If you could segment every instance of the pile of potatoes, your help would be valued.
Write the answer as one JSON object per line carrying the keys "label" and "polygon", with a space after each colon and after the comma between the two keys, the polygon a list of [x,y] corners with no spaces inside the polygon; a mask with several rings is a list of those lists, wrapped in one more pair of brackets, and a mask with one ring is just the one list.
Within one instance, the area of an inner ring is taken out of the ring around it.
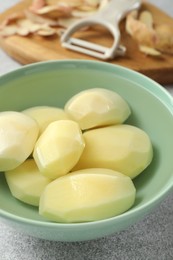
{"label": "pile of potatoes", "polygon": [[130,116],[131,110],[128,104],[120,95],[113,91],[99,88],[94,88],[83,91],[73,96],[65,105],[64,109],[48,106],[42,106],[32,107],[20,112],[12,111],[0,112],[0,171],[5,172],[5,176],[10,190],[13,196],[21,201],[31,205],[39,207],[39,213],[46,218],[52,221],[69,223],[78,222],[94,221],[109,218],[120,214],[128,210],[135,203],[136,190],[132,180],[137,176],[151,163],[153,156],[152,142],[146,132],[139,128],[125,123],[126,119]]}

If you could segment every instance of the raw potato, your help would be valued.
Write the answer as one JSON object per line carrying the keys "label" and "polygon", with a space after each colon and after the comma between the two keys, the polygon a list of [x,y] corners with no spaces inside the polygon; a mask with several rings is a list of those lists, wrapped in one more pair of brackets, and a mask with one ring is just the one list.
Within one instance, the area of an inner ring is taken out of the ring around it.
{"label": "raw potato", "polygon": [[40,196],[47,184],[51,182],[52,181],[48,178],[43,176],[39,171],[33,159],[28,159],[22,164],[18,167],[13,170],[9,171],[6,172],[5,175],[8,185],[13,196],[21,201],[34,206],[38,206],[39,204]]}
{"label": "raw potato", "polygon": [[121,214],[130,208],[134,204],[136,191],[133,183],[130,178],[118,172],[107,169],[86,169],[88,170],[74,172],[59,178],[48,184],[41,196],[39,208],[39,213],[51,221],[70,223],[75,222],[81,222],[94,221],[109,218]]}
{"label": "raw potato", "polygon": [[43,132],[46,128],[51,122],[64,119],[68,119],[68,117],[64,110],[56,107],[44,106],[35,106],[37,107],[32,107],[27,109],[23,111],[23,113],[31,117],[36,120],[38,124],[40,129],[40,133],[44,133]]}
{"label": "raw potato", "polygon": [[81,169],[98,167],[105,168],[109,168],[120,172],[132,178],[133,178],[140,174],[150,163],[152,159],[153,154],[152,145],[150,140],[147,134],[142,130],[134,126],[124,124],[118,125],[105,127],[91,130],[87,131],[83,134],[85,140],[86,146],[84,151],[79,161],[73,170],[79,170]]}
{"label": "raw potato", "polygon": [[60,176],[67,174],[74,166],[78,161],[84,149],[85,145],[81,130],[76,122],[69,120],[60,120],[51,123],[39,138],[35,146],[33,156],[42,174],[50,178],[54,179]]}
{"label": "raw potato", "polygon": [[39,128],[35,120],[22,113],[13,111],[0,112],[0,171],[6,171],[11,170],[17,167],[22,163],[29,157],[32,152],[39,133]]}
{"label": "raw potato", "polygon": [[118,94],[110,90],[105,89],[95,88],[96,89],[91,89],[83,91],[74,96],[66,103],[65,108],[66,113],[74,120],[79,123],[82,130],[89,129],[95,127],[116,124],[120,124],[124,122],[129,116],[131,112],[129,107],[126,101]]}

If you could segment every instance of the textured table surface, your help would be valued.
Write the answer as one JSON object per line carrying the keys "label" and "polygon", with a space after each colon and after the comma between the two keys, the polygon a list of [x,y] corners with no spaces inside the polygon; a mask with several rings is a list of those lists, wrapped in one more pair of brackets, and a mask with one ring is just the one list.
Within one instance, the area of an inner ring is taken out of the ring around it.
{"label": "textured table surface", "polygon": [[[70,243],[46,241],[31,237],[21,233],[13,229],[0,221],[0,260],[105,260],[173,260],[173,192],[151,213],[141,221],[126,230],[98,240],[83,242],[76,242]],[[0,75],[21,67],[21,65],[10,58],[0,48]],[[173,0],[150,0],[151,3],[155,4],[170,15],[173,16]],[[20,0],[0,0],[0,12],[2,12],[19,1]],[[173,95],[173,85],[164,87]]]}

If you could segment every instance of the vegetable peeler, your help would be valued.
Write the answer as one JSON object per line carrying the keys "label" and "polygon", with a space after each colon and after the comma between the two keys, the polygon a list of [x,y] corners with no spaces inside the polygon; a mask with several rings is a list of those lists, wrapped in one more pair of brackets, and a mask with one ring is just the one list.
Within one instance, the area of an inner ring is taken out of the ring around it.
{"label": "vegetable peeler", "polygon": [[[61,40],[62,47],[89,55],[103,60],[107,60],[112,59],[117,56],[122,56],[126,53],[126,48],[119,44],[121,36],[119,26],[120,21],[131,11],[140,8],[141,4],[141,0],[111,0],[106,7],[100,11],[98,11],[95,15],[91,15],[90,17],[82,19],[79,21],[72,24],[62,35]],[[94,25],[100,25],[108,29],[113,36],[113,43],[111,47],[107,47],[77,38],[71,37],[74,33],[83,28],[87,26],[91,26]]]}

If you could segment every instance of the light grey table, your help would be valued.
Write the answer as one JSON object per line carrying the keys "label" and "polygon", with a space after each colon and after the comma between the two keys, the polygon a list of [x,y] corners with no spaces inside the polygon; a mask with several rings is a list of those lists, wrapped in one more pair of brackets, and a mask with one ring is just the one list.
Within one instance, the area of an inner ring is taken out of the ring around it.
{"label": "light grey table", "polygon": [[[18,232],[0,221],[0,260],[173,260],[173,192],[155,210],[142,220],[136,224],[125,230],[107,237],[92,241],[68,243],[47,241],[34,238]],[[10,58],[0,49],[0,75],[1,75],[22,66]],[[149,0],[153,3],[169,14],[173,16],[173,0]],[[0,12],[20,1],[18,0],[0,0]],[[173,85],[171,86],[165,86],[169,92],[173,95]]]}

